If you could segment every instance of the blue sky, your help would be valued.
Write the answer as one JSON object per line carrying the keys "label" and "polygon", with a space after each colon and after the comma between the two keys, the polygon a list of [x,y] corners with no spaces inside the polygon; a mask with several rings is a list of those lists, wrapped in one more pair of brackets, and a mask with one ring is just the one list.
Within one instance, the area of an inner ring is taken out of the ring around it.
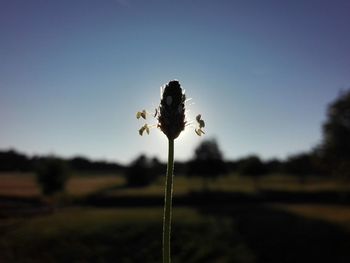
{"label": "blue sky", "polygon": [[[42,154],[53,153],[64,156],[82,155],[92,158],[113,160],[126,163],[142,152],[166,160],[166,137],[154,128],[148,136],[139,137],[137,129],[144,123],[135,119],[135,112],[144,108],[151,110],[159,104],[159,87],[171,79],[178,79],[186,90],[187,96],[193,98],[189,116],[192,120],[197,113],[201,113],[206,123],[206,138],[216,137],[226,158],[234,158],[255,153],[265,158],[278,157],[283,158],[292,153],[309,150],[319,142],[322,136],[321,127],[328,103],[336,98],[340,90],[350,88],[350,1],[298,0],[294,1],[152,0],[64,0],[60,1],[48,0],[0,0],[0,149],[14,148],[29,154]],[[176,142],[176,159],[184,160],[192,156],[193,150],[203,139],[196,136],[191,126]]]}

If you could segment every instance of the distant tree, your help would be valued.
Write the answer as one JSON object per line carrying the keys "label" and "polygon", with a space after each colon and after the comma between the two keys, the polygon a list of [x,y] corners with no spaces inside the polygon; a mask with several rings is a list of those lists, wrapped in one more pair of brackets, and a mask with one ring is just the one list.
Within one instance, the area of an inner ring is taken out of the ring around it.
{"label": "distant tree", "polygon": [[341,93],[337,99],[329,105],[327,113],[327,119],[323,126],[323,133],[322,154],[325,161],[327,163],[328,171],[334,174],[350,178],[350,89],[348,91]]}
{"label": "distant tree", "polygon": [[260,177],[266,173],[266,168],[264,164],[259,157],[255,155],[251,155],[239,161],[239,165],[238,169],[241,175],[250,176],[252,177],[255,187],[257,191],[260,189],[259,181]]}
{"label": "distant tree", "polygon": [[[176,175],[186,175],[188,171],[188,161],[185,162],[181,161],[175,161],[175,163],[174,167],[176,167]],[[165,165],[163,170],[167,168],[166,167]]]}
{"label": "distant tree", "polygon": [[0,154],[0,171],[11,171],[26,172],[32,170],[32,164],[29,158],[23,154],[19,153],[14,150],[10,150],[6,151],[1,151]]}
{"label": "distant tree", "polygon": [[281,173],[283,170],[283,162],[281,160],[277,159],[273,158],[275,159],[271,159],[265,162],[266,173],[272,174],[277,173]]}
{"label": "distant tree", "polygon": [[68,162],[71,168],[76,171],[87,172],[108,173],[119,173],[124,171],[124,167],[116,163],[111,163],[104,161],[92,161],[87,158],[78,156],[68,160]]}
{"label": "distant tree", "polygon": [[307,153],[302,153],[300,154],[296,154],[288,157],[288,158],[285,164],[285,171],[290,174],[295,175],[303,175],[310,174],[312,171],[311,162],[311,158],[309,154]]}
{"label": "distant tree", "polygon": [[208,184],[208,179],[212,179],[216,178],[221,175],[225,174],[227,172],[227,168],[223,159],[222,153],[215,139],[204,140],[195,150],[194,157],[189,163],[188,166],[188,176],[194,176],[192,175],[200,176],[204,178],[204,187],[207,191],[209,189]]}
{"label": "distant tree", "polygon": [[164,171],[166,171],[166,164],[160,162],[158,158],[156,157],[154,157],[149,160],[150,164],[150,167],[152,175],[151,174],[152,178],[153,181],[157,179],[159,176],[164,175],[165,175]]}
{"label": "distant tree", "polygon": [[328,166],[326,160],[325,162],[323,147],[322,145],[318,145],[310,152],[311,156],[311,160],[314,174],[320,176],[329,175]]}
{"label": "distant tree", "polygon": [[230,161],[226,161],[227,172],[230,173],[234,173],[238,172],[238,164],[239,164],[237,160],[228,160]]}
{"label": "distant tree", "polygon": [[92,169],[90,160],[86,159],[88,158],[78,156],[73,158],[69,161],[70,165],[70,166],[73,170],[82,171],[91,171]]}
{"label": "distant tree", "polygon": [[156,180],[159,175],[159,163],[158,159],[151,159],[153,160],[148,159],[145,155],[141,155],[135,160],[134,160],[126,170],[126,175],[127,185],[129,186],[138,187],[145,186],[149,185]]}
{"label": "distant tree", "polygon": [[57,158],[51,157],[50,158],[42,159],[37,169],[37,180],[41,188],[43,194],[49,196],[55,194],[55,193],[64,191],[67,180],[69,175],[68,168],[65,162]]}
{"label": "distant tree", "polygon": [[243,175],[248,175],[252,176],[257,177],[266,173],[266,168],[264,165],[264,164],[258,156],[253,155],[251,156],[250,156],[240,160],[239,169],[240,173]]}
{"label": "distant tree", "polygon": [[294,155],[291,156],[286,160],[284,168],[286,173],[300,177],[299,178],[301,183],[305,183],[306,177],[311,175],[315,175],[317,173],[316,169],[314,165],[314,158],[312,153],[302,153]]}

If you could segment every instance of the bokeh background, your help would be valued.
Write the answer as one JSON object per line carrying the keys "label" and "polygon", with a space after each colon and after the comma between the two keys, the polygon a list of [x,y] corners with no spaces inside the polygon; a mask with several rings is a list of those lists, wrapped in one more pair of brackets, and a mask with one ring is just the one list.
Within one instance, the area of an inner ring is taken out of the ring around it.
{"label": "bokeh background", "polygon": [[[152,128],[149,135],[139,136],[138,131],[145,123],[156,126],[157,120],[152,116],[160,101],[160,86],[176,78],[186,90],[188,126],[175,143],[175,174],[172,248],[173,262],[349,262],[350,258],[350,74],[350,2],[345,0],[248,1],[234,0],[71,0],[0,0],[0,262],[161,262],[162,213],[167,152],[167,139],[158,128]],[[204,136],[198,137],[195,132],[197,114],[201,114],[206,124]],[[136,112],[145,109],[149,112],[147,120],[136,120]]]}

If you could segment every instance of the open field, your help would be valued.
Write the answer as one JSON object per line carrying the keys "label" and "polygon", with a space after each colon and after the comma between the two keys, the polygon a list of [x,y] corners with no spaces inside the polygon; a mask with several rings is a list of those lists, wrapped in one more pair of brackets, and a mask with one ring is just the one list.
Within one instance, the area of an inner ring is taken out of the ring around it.
{"label": "open field", "polygon": [[[202,178],[194,177],[190,178],[182,176],[175,176],[174,183],[174,194],[178,196],[185,195],[190,192],[194,192],[206,190],[224,192],[232,192],[239,193],[254,194],[260,191],[272,191],[295,192],[322,192],[333,191],[335,192],[350,191],[350,182],[346,183],[332,178],[327,178],[311,177],[303,182],[296,177],[283,175],[271,175],[265,176],[256,180],[254,178],[232,175],[218,178],[218,179],[206,182]],[[142,188],[122,188],[112,189],[107,193],[115,195],[158,195],[162,196],[164,193],[163,185],[164,186],[163,178],[160,178],[156,183],[150,186]],[[206,189],[206,183],[209,188]]]}
{"label": "open field", "polygon": [[[68,195],[77,196],[81,196],[93,193],[102,189],[107,188],[111,186],[115,186],[124,184],[124,180],[121,176],[111,175],[96,175],[93,174],[89,175],[73,175],[69,180],[67,184],[66,189]],[[0,196],[30,197],[37,197],[41,194],[35,178],[35,175],[30,173],[0,173]]]}
{"label": "open field", "polygon": [[[302,183],[297,177],[282,175],[272,175],[263,177],[256,180],[249,177],[245,177],[234,175],[219,178],[208,182],[208,189],[204,190],[224,192],[235,192],[253,194],[259,191],[307,192],[336,191],[334,192],[350,191],[350,184],[331,178],[310,177]],[[66,185],[67,195],[82,196],[105,190],[109,195],[138,196],[156,195],[163,196],[164,192],[163,185],[163,177],[148,187],[136,188],[123,187],[126,182],[122,176],[100,174],[89,174],[88,176],[84,175],[73,175]],[[0,173],[0,196],[9,196],[32,197],[40,195],[40,191],[33,174],[9,173]],[[203,179],[198,177],[190,178],[182,176],[175,176],[174,185],[174,193],[178,196],[185,195],[191,192],[202,191],[205,187],[205,183]]]}
{"label": "open field", "polygon": [[[261,178],[258,182],[248,177],[229,176],[210,182],[209,189],[202,188],[205,184],[201,179],[176,176],[173,221],[172,249],[174,263],[204,263],[291,262],[350,262],[350,202],[344,202],[346,195],[350,189],[349,185],[331,178],[310,178],[304,182],[290,176],[271,175]],[[161,262],[162,205],[163,199],[163,182],[162,178],[152,185],[144,188],[127,188],[122,177],[109,175],[73,176],[67,186],[67,195],[78,198],[74,202],[51,209],[39,200],[40,192],[35,182],[35,177],[30,174],[2,174],[0,178],[0,262],[143,262]]]}

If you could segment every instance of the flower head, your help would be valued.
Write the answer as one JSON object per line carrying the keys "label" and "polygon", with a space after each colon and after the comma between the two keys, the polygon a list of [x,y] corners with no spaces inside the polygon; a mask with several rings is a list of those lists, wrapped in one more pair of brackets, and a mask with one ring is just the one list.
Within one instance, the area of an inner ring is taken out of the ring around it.
{"label": "flower head", "polygon": [[[180,84],[178,80],[172,80],[163,86],[161,92],[161,99],[159,107],[155,109],[155,113],[153,117],[157,119],[158,123],[156,125],[152,125],[144,124],[139,131],[140,136],[145,130],[149,135],[149,128],[153,126],[160,128],[163,133],[167,136],[170,141],[176,139],[185,128],[188,124],[186,120],[185,111],[185,106],[186,98],[185,93]],[[196,134],[200,136],[205,133],[202,129],[206,125],[202,119],[200,113],[196,118],[198,126],[195,130]],[[146,116],[150,114],[145,110],[143,110],[136,113],[137,120],[141,118],[146,120]]]}
{"label": "flower head", "polygon": [[186,98],[184,93],[178,81],[174,80],[166,84],[164,88],[159,108],[158,122],[158,126],[166,136],[170,139],[176,139],[179,135],[184,129],[186,124],[185,117],[185,102]]}

